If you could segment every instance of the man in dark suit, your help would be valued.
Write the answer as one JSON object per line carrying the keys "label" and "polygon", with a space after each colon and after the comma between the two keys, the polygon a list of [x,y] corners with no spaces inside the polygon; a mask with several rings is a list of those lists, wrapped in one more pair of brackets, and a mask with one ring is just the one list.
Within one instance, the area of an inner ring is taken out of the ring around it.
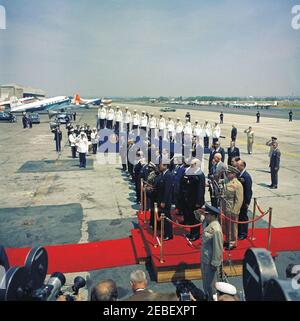
{"label": "man in dark suit", "polygon": [[270,157],[270,164],[269,166],[271,170],[271,185],[268,186],[272,189],[277,189],[278,185],[278,172],[280,167],[280,163],[281,153],[278,147],[278,142],[273,142],[272,145],[273,149],[272,153]]}
{"label": "man in dark suit", "polygon": [[228,165],[232,165],[232,159],[235,157],[239,157],[240,155],[239,147],[238,149],[235,145],[235,141],[232,141],[230,145],[230,146],[227,151],[228,157]]}
{"label": "man in dark suit", "polygon": [[236,141],[237,135],[237,127],[236,129],[235,125],[232,125],[231,135],[231,139],[234,143]]}
{"label": "man in dark suit", "polygon": [[256,114],[257,121],[255,122],[260,123],[260,113],[259,110]]}
{"label": "man in dark suit", "polygon": [[[167,165],[162,158],[159,165],[160,174],[158,178],[156,187],[157,191],[157,200],[159,213],[162,213],[171,220],[171,208],[173,195],[173,176],[171,171],[169,169]],[[173,238],[173,227],[171,223],[166,220],[164,222],[164,240],[167,241]]]}
{"label": "man in dark suit", "polygon": [[[252,179],[250,175],[246,170],[246,162],[240,159],[237,163],[237,167],[240,172],[240,174],[239,179],[243,186],[243,192],[244,196],[243,199],[243,203],[241,207],[239,217],[239,221],[248,221],[248,209],[251,202],[253,192],[252,191]],[[247,238],[248,234],[248,224],[239,224],[238,227],[238,238],[241,240]]]}
{"label": "man in dark suit", "polygon": [[[191,162],[191,166],[186,169],[184,174],[181,180],[182,191],[183,195],[183,200],[184,224],[189,225],[194,225],[198,223],[194,215],[194,211],[200,208],[204,205],[205,201],[205,177],[204,173],[200,169],[199,161],[194,158]],[[186,236],[190,241],[194,241],[200,238],[200,231],[199,227],[194,227],[196,228],[191,228],[190,233]]]}
{"label": "man in dark suit", "polygon": [[216,153],[220,153],[222,157],[221,160],[224,164],[225,156],[225,150],[220,146],[220,142],[218,141],[216,142],[215,142],[210,151],[209,164],[208,170],[210,175],[212,174],[213,160]]}

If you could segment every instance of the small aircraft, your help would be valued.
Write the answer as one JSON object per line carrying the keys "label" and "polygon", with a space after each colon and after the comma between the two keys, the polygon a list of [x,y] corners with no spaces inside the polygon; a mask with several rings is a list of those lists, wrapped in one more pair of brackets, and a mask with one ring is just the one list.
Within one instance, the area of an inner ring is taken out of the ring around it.
{"label": "small aircraft", "polygon": [[56,97],[40,99],[34,99],[32,96],[29,100],[29,98],[18,99],[15,101],[5,102],[0,105],[4,107],[5,111],[8,111],[12,113],[25,112],[34,112],[52,109],[52,108],[59,107],[70,104],[70,98],[65,96],[58,96]]}
{"label": "small aircraft", "polygon": [[28,97],[20,99],[18,99],[15,97],[11,97],[10,100],[2,101],[0,101],[0,111],[3,111],[8,110],[8,111],[13,107],[15,107],[23,105],[23,104],[35,101],[37,99],[34,97]]}
{"label": "small aircraft", "polygon": [[79,94],[76,94],[72,102],[74,104],[78,106],[88,106],[92,105],[94,106],[98,106],[101,104],[108,105],[112,103],[112,100],[107,100],[99,98],[89,99],[85,99],[81,98]]}

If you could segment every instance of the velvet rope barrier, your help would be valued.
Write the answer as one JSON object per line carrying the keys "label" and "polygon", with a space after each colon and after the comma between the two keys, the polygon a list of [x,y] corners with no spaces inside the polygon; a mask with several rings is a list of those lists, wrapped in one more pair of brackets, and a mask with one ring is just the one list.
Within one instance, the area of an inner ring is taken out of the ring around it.
{"label": "velvet rope barrier", "polygon": [[175,222],[167,217],[164,218],[174,225],[179,227],[188,228],[192,228],[199,227],[203,224],[201,223],[200,223],[193,225],[186,225]]}
{"label": "velvet rope barrier", "polygon": [[222,217],[229,221],[233,223],[240,224],[248,224],[254,222],[255,222],[261,219],[265,216],[270,213],[270,208],[269,210],[258,217],[252,220],[244,221],[237,221],[232,219],[228,217],[222,213],[221,214]]}

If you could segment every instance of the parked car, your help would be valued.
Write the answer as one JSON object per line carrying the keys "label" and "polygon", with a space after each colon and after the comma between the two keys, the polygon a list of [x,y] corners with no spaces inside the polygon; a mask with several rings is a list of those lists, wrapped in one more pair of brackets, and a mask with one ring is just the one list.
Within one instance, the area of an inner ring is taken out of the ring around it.
{"label": "parked car", "polygon": [[163,112],[176,112],[176,109],[171,107],[163,107],[165,108],[161,108],[160,111]]}
{"label": "parked car", "polygon": [[17,119],[15,115],[9,112],[0,112],[0,121],[7,122],[12,122],[10,123],[17,122]]}
{"label": "parked car", "polygon": [[40,115],[37,113],[31,113],[29,116],[31,120],[32,124],[40,124]]}
{"label": "parked car", "polygon": [[57,118],[57,122],[60,124],[65,124],[71,120],[69,115],[66,113],[60,113],[62,114],[58,114],[56,118]]}

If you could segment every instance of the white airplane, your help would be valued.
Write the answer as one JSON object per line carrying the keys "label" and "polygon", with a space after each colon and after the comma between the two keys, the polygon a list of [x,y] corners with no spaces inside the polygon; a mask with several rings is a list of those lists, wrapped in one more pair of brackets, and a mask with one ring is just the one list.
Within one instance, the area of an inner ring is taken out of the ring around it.
{"label": "white airplane", "polygon": [[108,105],[112,103],[112,100],[105,100],[100,98],[90,99],[82,99],[79,94],[76,94],[72,102],[73,104],[81,106],[85,106],[94,105],[98,106],[101,104]]}
{"label": "white airplane", "polygon": [[34,97],[28,97],[20,99],[18,99],[15,97],[11,97],[10,100],[2,101],[0,101],[0,111],[9,110],[13,107],[15,107],[23,105],[23,104],[35,101],[37,99]]}
{"label": "white airplane", "polygon": [[38,100],[31,102],[22,101],[22,99],[18,100],[17,104],[10,104],[5,106],[7,110],[13,113],[22,112],[34,112],[51,109],[51,108],[60,107],[64,105],[70,104],[70,98],[65,96],[56,96],[58,97],[48,98]]}

